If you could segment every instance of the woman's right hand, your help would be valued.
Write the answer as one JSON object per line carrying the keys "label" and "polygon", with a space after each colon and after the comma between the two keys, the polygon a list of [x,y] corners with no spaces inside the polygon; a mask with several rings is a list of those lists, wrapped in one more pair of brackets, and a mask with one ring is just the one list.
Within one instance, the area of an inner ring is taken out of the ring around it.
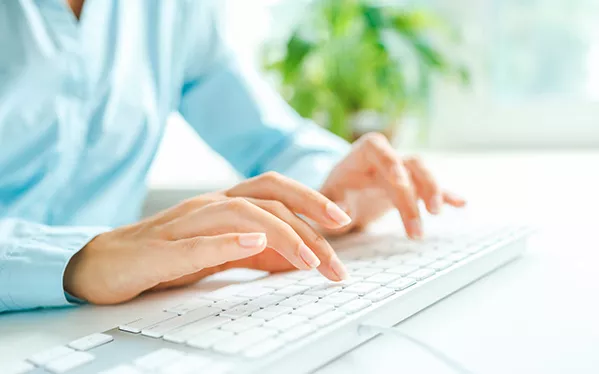
{"label": "woman's right hand", "polygon": [[[247,180],[228,190],[196,197],[138,223],[99,235],[73,256],[66,269],[63,282],[65,291],[78,298],[97,304],[113,304],[130,300],[146,290],[190,283],[218,269],[246,264],[263,270],[274,271],[293,267],[306,270],[316,268],[330,280],[339,281],[346,277],[346,270],[330,245],[312,226],[297,216],[300,214],[327,228],[338,229],[350,223],[351,219],[336,205],[321,194],[295,181],[275,173],[267,173],[258,177]],[[259,255],[267,248],[277,252],[276,257]],[[269,258],[267,263],[256,263],[265,258]]]}

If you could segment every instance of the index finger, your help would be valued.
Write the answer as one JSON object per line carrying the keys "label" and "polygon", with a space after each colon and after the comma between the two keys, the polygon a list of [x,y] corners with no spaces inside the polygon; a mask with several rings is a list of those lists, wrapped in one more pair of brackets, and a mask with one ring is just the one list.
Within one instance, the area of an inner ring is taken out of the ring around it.
{"label": "index finger", "polygon": [[390,199],[397,208],[402,218],[406,232],[411,238],[418,239],[422,237],[422,227],[415,189],[410,174],[387,140],[378,136],[368,137],[363,146],[364,156],[367,162],[376,169],[377,180],[382,188],[385,190]]}
{"label": "index finger", "polygon": [[227,191],[227,195],[231,197],[246,197],[264,200],[272,200],[279,201],[295,213],[304,215],[309,218],[327,228],[339,228],[345,226],[351,223],[351,219],[345,212],[329,199],[320,193],[290,178],[281,175],[277,173],[270,172],[245,181],[239,184]]}

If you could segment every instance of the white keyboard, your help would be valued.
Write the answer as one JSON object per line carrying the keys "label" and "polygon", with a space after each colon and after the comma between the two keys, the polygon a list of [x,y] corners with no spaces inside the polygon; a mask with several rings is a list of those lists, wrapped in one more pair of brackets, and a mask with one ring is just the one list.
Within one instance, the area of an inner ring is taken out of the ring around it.
{"label": "white keyboard", "polygon": [[[182,304],[172,306],[124,323],[116,329],[82,338],[63,347],[56,347],[33,356],[12,372],[88,373],[97,372],[108,374],[168,373],[186,374],[199,372],[218,373],[276,370],[282,368],[287,372],[301,372],[315,368],[303,362],[297,352],[321,355],[320,364],[368,339],[355,334],[359,324],[369,319],[392,326],[517,256],[524,249],[523,240],[528,232],[522,228],[507,227],[431,236],[418,243],[396,236],[358,237],[340,244],[337,248],[350,273],[350,280],[338,283],[329,281],[315,271],[297,271],[268,277],[248,284],[231,286],[208,294],[200,295]],[[137,349],[144,354],[133,354]]]}

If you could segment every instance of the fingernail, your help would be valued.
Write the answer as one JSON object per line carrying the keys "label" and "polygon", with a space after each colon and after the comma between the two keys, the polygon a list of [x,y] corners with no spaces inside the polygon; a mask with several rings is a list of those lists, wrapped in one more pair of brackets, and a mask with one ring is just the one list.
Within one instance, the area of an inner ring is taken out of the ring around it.
{"label": "fingernail", "polygon": [[319,266],[320,265],[320,261],[317,256],[313,253],[311,249],[304,244],[302,243],[300,246],[299,252],[300,256],[305,263],[311,268],[315,268]]}
{"label": "fingernail", "polygon": [[346,268],[339,258],[336,257],[331,260],[330,265],[331,270],[337,275],[340,280],[344,280],[348,278],[348,273]]}
{"label": "fingernail", "polygon": [[331,202],[326,205],[326,210],[330,218],[334,221],[341,226],[345,226],[351,223],[351,218],[336,204]]}
{"label": "fingernail", "polygon": [[243,234],[239,235],[238,240],[239,244],[245,248],[261,248],[265,247],[266,243],[266,235],[263,233],[250,233],[248,234]]}
{"label": "fingernail", "polygon": [[442,197],[439,195],[434,195],[429,202],[429,206],[431,214],[439,214],[441,210],[442,206]]}
{"label": "fingernail", "polygon": [[421,239],[423,234],[422,233],[422,225],[420,219],[413,219],[407,223],[407,228],[408,234],[411,238],[416,239]]}

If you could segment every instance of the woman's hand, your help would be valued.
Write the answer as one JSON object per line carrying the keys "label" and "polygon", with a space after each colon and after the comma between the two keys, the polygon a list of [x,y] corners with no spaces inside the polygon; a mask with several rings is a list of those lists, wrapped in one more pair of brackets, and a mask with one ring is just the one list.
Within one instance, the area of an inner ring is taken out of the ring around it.
{"label": "woman's hand", "polygon": [[433,175],[417,157],[400,157],[382,134],[372,133],[364,136],[355,143],[351,153],[335,167],[321,189],[322,194],[343,207],[351,215],[352,223],[339,230],[334,230],[330,233],[342,234],[352,230],[361,229],[394,207],[399,211],[407,233],[410,237],[416,239],[421,238],[423,234],[418,201],[423,200],[429,213],[438,215],[445,203],[455,207],[461,207],[466,204],[465,200],[439,186]]}
{"label": "woman's hand", "polygon": [[316,268],[329,279],[339,281],[347,276],[346,270],[329,244],[315,229],[296,215],[302,215],[329,229],[339,229],[351,222],[351,218],[325,196],[299,183],[275,173],[269,173],[243,182],[229,190],[200,196],[138,223],[99,235],[74,256],[67,266],[64,277],[64,289],[73,296],[98,304],[112,304],[130,300],[146,290],[189,284],[219,270],[234,267],[246,267],[272,271],[288,270],[293,267],[306,270]]}

